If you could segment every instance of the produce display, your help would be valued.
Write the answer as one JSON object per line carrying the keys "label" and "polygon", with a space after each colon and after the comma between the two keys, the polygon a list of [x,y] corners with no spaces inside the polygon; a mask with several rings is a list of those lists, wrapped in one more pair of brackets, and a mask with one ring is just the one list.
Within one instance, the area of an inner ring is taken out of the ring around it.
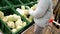
{"label": "produce display", "polygon": [[[31,9],[35,10],[36,5],[33,4],[37,4],[37,0],[32,0],[34,1],[30,0],[3,0],[5,1],[1,0],[0,5],[0,28],[4,34],[21,34],[22,33],[32,25],[34,24],[33,18],[29,13],[29,9]],[[34,5],[34,6],[33,7],[33,5]],[[19,13],[20,13],[20,14],[19,15]]]}
{"label": "produce display", "polygon": [[16,15],[16,14],[5,16],[4,17],[4,13],[0,11],[0,18],[2,18],[2,19],[10,28],[12,32],[17,32],[15,31],[19,30],[25,26],[26,26],[26,22],[22,21],[20,16]]}
{"label": "produce display", "polygon": [[[12,32],[16,32],[26,26],[28,24],[24,21],[22,21],[21,16],[19,16],[15,14],[11,14],[7,16],[6,17],[2,11],[0,11],[0,20],[1,18],[4,22],[5,23],[6,23],[11,30]],[[23,16],[31,23],[33,18],[29,13],[29,9],[32,9],[34,11],[36,8],[37,4],[36,4],[30,8],[29,6],[21,6],[21,10],[20,8],[15,9]]]}
{"label": "produce display", "polygon": [[24,5],[20,7],[22,8],[17,8],[16,11],[17,11],[23,16],[30,22],[32,22],[33,17],[29,14],[29,9],[32,9],[34,12],[35,8],[36,10],[37,4],[36,4],[30,8],[29,6],[24,6]]}
{"label": "produce display", "polygon": [[31,8],[33,11],[37,8],[37,4],[36,4],[31,7]]}

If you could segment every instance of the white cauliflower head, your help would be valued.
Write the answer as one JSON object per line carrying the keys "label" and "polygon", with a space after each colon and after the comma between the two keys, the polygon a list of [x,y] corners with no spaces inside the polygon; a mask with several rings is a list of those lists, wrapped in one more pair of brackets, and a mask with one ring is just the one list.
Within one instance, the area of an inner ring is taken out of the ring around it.
{"label": "white cauliflower head", "polygon": [[28,18],[25,18],[30,22],[32,22],[32,20]]}
{"label": "white cauliflower head", "polygon": [[19,26],[23,25],[22,24],[22,20],[20,19],[19,19],[15,22],[16,27]]}
{"label": "white cauliflower head", "polygon": [[16,14],[12,15],[9,15],[8,17],[8,21],[18,21],[16,20],[21,19],[21,17],[16,15]]}
{"label": "white cauliflower head", "polygon": [[17,30],[18,29],[12,29],[11,31],[15,33]]}
{"label": "white cauliflower head", "polygon": [[4,18],[4,13],[0,11],[0,17],[1,19]]}
{"label": "white cauliflower head", "polygon": [[29,19],[32,20],[34,18],[31,16],[29,16]]}
{"label": "white cauliflower head", "polygon": [[37,6],[37,4],[36,4],[30,8],[33,10],[35,10]]}
{"label": "white cauliflower head", "polygon": [[24,22],[22,26],[24,26],[22,27],[26,26],[26,22]]}
{"label": "white cauliflower head", "polygon": [[17,26],[16,29],[18,30],[22,28],[22,26]]}
{"label": "white cauliflower head", "polygon": [[25,6],[23,4],[21,7],[22,10],[25,10]]}
{"label": "white cauliflower head", "polygon": [[24,15],[24,13],[22,9],[18,8],[15,10],[17,11],[22,15]]}
{"label": "white cauliflower head", "polygon": [[9,21],[8,23],[7,21],[7,25],[11,28],[15,28],[15,26],[14,22]]}
{"label": "white cauliflower head", "polygon": [[18,21],[16,20],[21,19],[21,17],[15,14],[13,16],[15,21]]}
{"label": "white cauliflower head", "polygon": [[8,21],[13,21],[14,19],[13,15],[9,15],[8,17]]}
{"label": "white cauliflower head", "polygon": [[2,20],[5,22],[9,21],[8,20],[8,17],[6,15]]}
{"label": "white cauliflower head", "polygon": [[27,10],[23,10],[24,14],[25,15],[27,15],[25,16],[29,15],[29,10],[25,9]]}

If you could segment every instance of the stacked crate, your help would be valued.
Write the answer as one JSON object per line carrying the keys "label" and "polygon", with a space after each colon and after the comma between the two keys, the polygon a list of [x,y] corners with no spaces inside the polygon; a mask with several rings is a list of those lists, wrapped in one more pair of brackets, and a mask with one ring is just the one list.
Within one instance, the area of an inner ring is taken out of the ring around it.
{"label": "stacked crate", "polygon": [[30,22],[23,16],[18,12],[16,11],[16,7],[17,8],[21,7],[21,5],[29,6],[30,7],[37,3],[37,0],[32,0],[34,1],[30,0],[0,0],[0,12],[1,10],[4,14],[4,16],[11,15],[11,14],[15,14],[21,16],[21,19],[27,23],[27,25],[20,30],[14,33],[10,30],[10,29],[2,19],[0,19],[0,27],[4,34],[20,34],[29,27],[33,24],[34,24],[33,20],[32,23],[28,23]]}

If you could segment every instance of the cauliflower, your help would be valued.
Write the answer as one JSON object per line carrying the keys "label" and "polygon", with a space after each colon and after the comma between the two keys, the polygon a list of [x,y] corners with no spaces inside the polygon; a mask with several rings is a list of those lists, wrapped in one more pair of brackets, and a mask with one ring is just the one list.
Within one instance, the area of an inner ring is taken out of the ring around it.
{"label": "cauliflower", "polygon": [[18,21],[16,20],[21,19],[21,17],[16,15],[15,13],[13,16],[15,21]]}
{"label": "cauliflower", "polygon": [[27,16],[29,14],[29,10],[24,8],[26,7],[25,6],[21,6],[21,10],[20,8],[17,8],[16,11],[17,11],[22,15],[24,16],[25,14]]}
{"label": "cauliflower", "polygon": [[25,19],[30,20],[28,18]]}
{"label": "cauliflower", "polygon": [[30,7],[28,6],[24,6],[28,9],[30,9]]}
{"label": "cauliflower", "polygon": [[22,27],[26,26],[26,22],[24,22],[22,26],[24,26]]}
{"label": "cauliflower", "polygon": [[22,15],[24,15],[24,13],[22,9],[18,8],[15,10],[17,11]]}
{"label": "cauliflower", "polygon": [[9,21],[8,20],[8,17],[6,15],[2,20],[5,22]]}
{"label": "cauliflower", "polygon": [[33,21],[29,19],[28,21],[31,23]]}
{"label": "cauliflower", "polygon": [[25,18],[30,22],[32,22],[32,20],[28,18]]}
{"label": "cauliflower", "polygon": [[22,23],[21,19],[18,19],[15,23],[16,27],[19,26],[23,25],[22,24]]}
{"label": "cauliflower", "polygon": [[18,30],[22,28],[22,26],[17,26],[16,29]]}
{"label": "cauliflower", "polygon": [[35,5],[31,7],[31,9],[35,10],[37,6],[37,4],[35,4]]}
{"label": "cauliflower", "polygon": [[6,16],[8,17],[8,21],[14,21],[14,19],[13,15],[8,15],[10,16]]}
{"label": "cauliflower", "polygon": [[4,18],[4,13],[0,11],[0,17],[1,19]]}
{"label": "cauliflower", "polygon": [[7,25],[11,28],[15,28],[15,26],[14,22],[10,21],[6,23],[8,24]]}
{"label": "cauliflower", "polygon": [[26,18],[28,17],[26,15],[22,15]]}
{"label": "cauliflower", "polygon": [[25,10],[25,6],[23,4],[21,7],[22,10]]}
{"label": "cauliflower", "polygon": [[23,10],[24,14],[25,15],[27,15],[25,16],[29,15],[29,10],[25,9],[27,10]]}
{"label": "cauliflower", "polygon": [[17,29],[13,29],[10,31],[15,32],[17,31]]}
{"label": "cauliflower", "polygon": [[29,16],[29,19],[32,20],[34,18],[31,16]]}
{"label": "cauliflower", "polygon": [[12,15],[9,15],[8,17],[8,21],[18,21],[16,20],[21,19],[21,17],[16,15],[16,14]]}

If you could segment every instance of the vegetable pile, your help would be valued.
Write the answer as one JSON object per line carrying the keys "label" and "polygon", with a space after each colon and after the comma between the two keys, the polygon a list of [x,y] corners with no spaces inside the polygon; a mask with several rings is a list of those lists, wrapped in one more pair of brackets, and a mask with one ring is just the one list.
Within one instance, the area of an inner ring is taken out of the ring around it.
{"label": "vegetable pile", "polygon": [[15,31],[19,30],[25,26],[26,26],[26,22],[22,21],[20,16],[19,16],[15,14],[7,16],[4,16],[4,14],[1,10],[0,12],[0,17],[10,28],[12,32],[17,32]]}
{"label": "vegetable pile", "polygon": [[31,7],[22,5],[21,8],[17,8],[16,11],[17,11],[23,16],[30,22],[32,22],[33,17],[29,14],[29,9],[32,9],[34,12],[35,8],[36,10],[37,4],[36,4],[30,8]]}
{"label": "vegetable pile", "polygon": [[[27,23],[26,22],[21,20],[21,16],[19,16],[15,14],[10,15],[6,16],[4,16],[4,14],[1,10],[0,13],[0,20],[1,18],[4,22],[5,23],[6,23],[11,30],[12,32],[16,32],[16,31],[21,29],[26,26]],[[36,8],[37,4],[36,4],[30,8],[29,6],[21,6],[21,10],[20,8],[17,8],[16,11],[17,11],[23,16],[30,22],[32,22],[33,17],[29,14],[29,9],[31,9],[34,11]],[[27,7],[28,9],[26,9]]]}

